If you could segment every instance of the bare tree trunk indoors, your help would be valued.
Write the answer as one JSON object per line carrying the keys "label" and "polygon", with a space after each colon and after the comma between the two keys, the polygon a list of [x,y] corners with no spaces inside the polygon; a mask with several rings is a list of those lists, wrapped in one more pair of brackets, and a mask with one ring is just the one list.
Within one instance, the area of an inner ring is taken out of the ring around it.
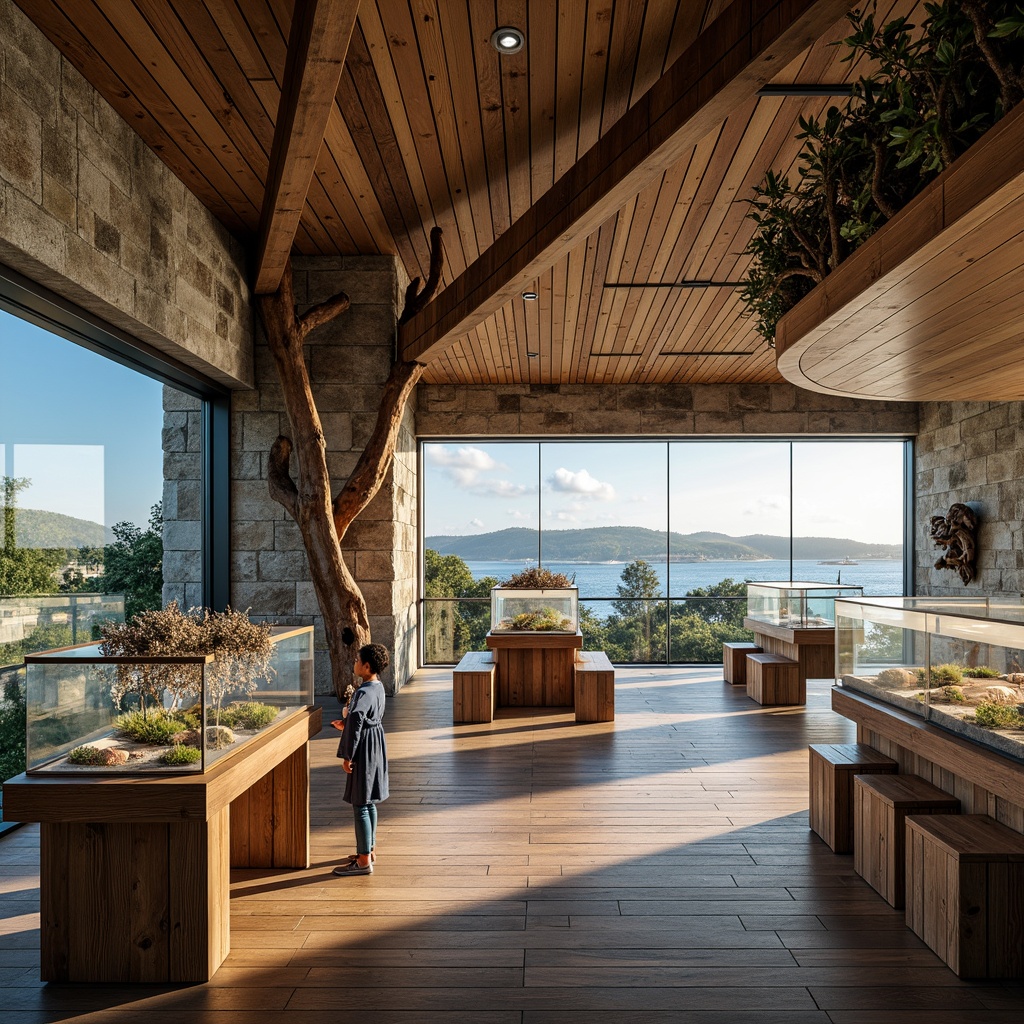
{"label": "bare tree trunk indoors", "polygon": [[[390,468],[405,407],[424,368],[421,363],[394,362],[384,388],[375,428],[348,480],[334,497],[327,464],[326,445],[303,354],[304,339],[315,328],[332,320],[349,309],[349,298],[341,293],[300,315],[296,313],[292,272],[289,262],[277,293],[258,296],[258,306],[281,385],[293,437],[279,436],[270,452],[269,485],[271,496],[282,505],[299,526],[319,607],[323,616],[335,692],[340,698],[353,679],[352,665],[359,647],[371,641],[367,608],[360,589],[342,555],[341,545],[350,524],[376,495]],[[424,289],[418,290],[419,278],[409,285],[402,322],[427,304],[439,282],[442,258],[441,230],[435,226],[431,233],[431,272]],[[291,454],[296,455],[297,478],[291,477]]]}

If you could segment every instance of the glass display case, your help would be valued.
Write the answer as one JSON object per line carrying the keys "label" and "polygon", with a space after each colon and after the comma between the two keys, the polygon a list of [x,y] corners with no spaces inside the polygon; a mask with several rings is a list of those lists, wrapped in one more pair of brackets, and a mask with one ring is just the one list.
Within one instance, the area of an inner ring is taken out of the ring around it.
{"label": "glass display case", "polygon": [[536,632],[559,633],[576,633],[578,629],[578,587],[533,590],[502,587],[494,587],[491,591],[491,633],[523,633]]}
{"label": "glass display case", "polygon": [[751,582],[747,584],[747,617],[774,625],[795,628],[831,628],[835,626],[834,605],[836,598],[863,596],[862,586],[793,581],[789,582]]}
{"label": "glass display case", "polygon": [[1024,761],[1024,606],[1018,603],[996,602],[986,598],[870,598],[836,601],[837,641],[837,675],[843,687],[914,714],[999,752]]}
{"label": "glass display case", "polygon": [[86,644],[26,656],[26,749],[28,773],[156,773],[203,772],[222,757],[240,748],[264,729],[313,703],[313,628],[305,627],[271,629],[272,654],[265,671],[253,671],[244,658],[204,656],[180,657],[108,657],[100,653],[98,644]]}

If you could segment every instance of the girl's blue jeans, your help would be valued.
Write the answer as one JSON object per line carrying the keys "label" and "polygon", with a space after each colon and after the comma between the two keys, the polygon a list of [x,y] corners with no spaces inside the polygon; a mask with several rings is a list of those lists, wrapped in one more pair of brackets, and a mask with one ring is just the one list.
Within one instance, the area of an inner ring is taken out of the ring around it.
{"label": "girl's blue jeans", "polygon": [[376,804],[360,805],[353,806],[357,853],[363,856],[368,855],[375,846],[376,829],[378,816]]}

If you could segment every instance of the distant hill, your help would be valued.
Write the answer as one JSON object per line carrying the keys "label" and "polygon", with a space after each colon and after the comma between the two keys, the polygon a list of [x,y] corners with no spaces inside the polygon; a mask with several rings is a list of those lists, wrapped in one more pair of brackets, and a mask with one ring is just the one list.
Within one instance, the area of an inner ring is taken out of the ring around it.
{"label": "distant hill", "polygon": [[[664,561],[667,539],[663,532],[637,527],[597,527],[588,529],[543,531],[543,557],[545,561],[573,562],[631,561],[639,559]],[[725,560],[789,559],[790,538],[765,535],[734,537],[719,533],[701,532],[686,535],[674,532],[669,535],[672,559],[681,561],[702,559]],[[511,560],[519,561],[537,558],[537,534],[535,530],[520,527],[471,536],[434,536],[425,538],[425,546],[442,554],[455,554],[467,561]],[[794,557],[799,559],[864,558],[902,558],[902,546],[872,544],[837,538],[794,538]]]}
{"label": "distant hill", "polygon": [[34,548],[72,548],[84,546],[102,546],[112,538],[105,537],[105,528],[100,524],[49,511],[18,508],[16,514],[16,542],[19,547]]}

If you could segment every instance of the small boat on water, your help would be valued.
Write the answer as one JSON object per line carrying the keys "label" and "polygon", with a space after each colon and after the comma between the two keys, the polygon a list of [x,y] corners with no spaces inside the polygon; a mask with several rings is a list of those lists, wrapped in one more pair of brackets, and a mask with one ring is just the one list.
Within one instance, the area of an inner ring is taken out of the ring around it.
{"label": "small boat on water", "polygon": [[855,566],[860,564],[847,556],[842,559],[828,560],[821,560],[816,564],[823,565]]}

